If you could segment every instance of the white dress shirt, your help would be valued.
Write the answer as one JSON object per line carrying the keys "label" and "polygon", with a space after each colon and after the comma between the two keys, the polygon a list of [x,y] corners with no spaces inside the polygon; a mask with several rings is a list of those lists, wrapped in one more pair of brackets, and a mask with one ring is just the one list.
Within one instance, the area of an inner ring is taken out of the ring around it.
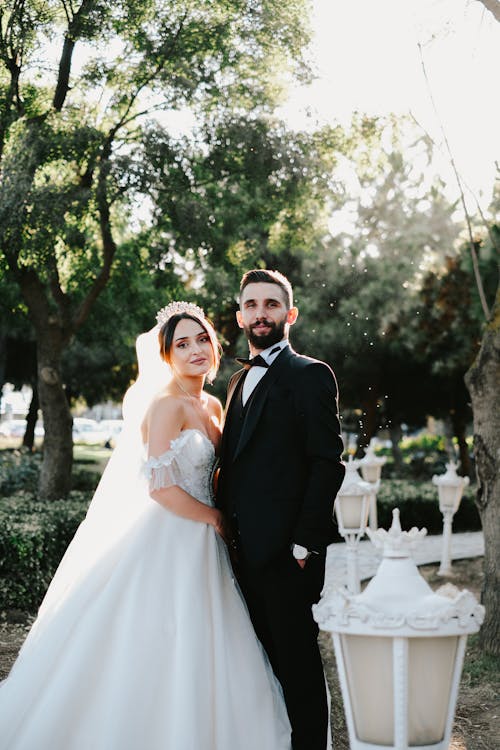
{"label": "white dress shirt", "polygon": [[[247,371],[243,385],[242,396],[243,405],[245,405],[257,385],[265,374],[268,368],[258,365],[254,365]],[[284,347],[288,345],[288,339],[284,339],[259,353],[269,366],[270,366],[281,352]],[[296,559],[305,560],[308,558],[311,552],[301,545],[293,544],[292,549],[293,555]]]}
{"label": "white dress shirt", "polygon": [[[243,405],[245,405],[255,388],[267,371],[266,367],[255,365],[247,371],[243,385],[242,396]],[[282,340],[259,353],[268,364],[270,366],[283,349],[288,343],[287,339],[282,339]]]}

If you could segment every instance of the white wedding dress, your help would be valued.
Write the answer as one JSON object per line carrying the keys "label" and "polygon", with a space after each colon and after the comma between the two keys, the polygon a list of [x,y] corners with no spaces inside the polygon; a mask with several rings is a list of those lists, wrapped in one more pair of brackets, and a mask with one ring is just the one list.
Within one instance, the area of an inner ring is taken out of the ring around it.
{"label": "white wedding dress", "polygon": [[[9,677],[0,686],[0,750],[290,750],[290,728],[282,694],[255,633],[234,578],[224,543],[212,527],[176,516],[150,498],[147,483],[178,484],[199,500],[210,505],[210,476],[215,459],[213,443],[200,431],[187,428],[171,444],[171,449],[159,458],[141,459],[143,475],[126,489],[116,487],[117,505],[130,503],[130,493],[142,493],[134,511],[134,520],[111,546],[97,539],[95,559],[81,570],[75,553],[72,569],[71,544],[67,554],[70,575],[57,574]],[[77,534],[86,534],[85,521]]]}

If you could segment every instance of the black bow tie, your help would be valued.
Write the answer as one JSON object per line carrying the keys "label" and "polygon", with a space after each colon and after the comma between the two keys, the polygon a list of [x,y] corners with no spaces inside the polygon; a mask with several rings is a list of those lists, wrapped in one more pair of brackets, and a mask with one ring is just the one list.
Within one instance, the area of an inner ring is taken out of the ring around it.
{"label": "black bow tie", "polygon": [[[241,365],[247,370],[254,366],[260,366],[266,368],[270,366],[260,354],[250,359],[242,358],[236,358],[236,361]],[[281,350],[281,347],[278,346],[271,350],[270,355],[272,355]]]}
{"label": "black bow tie", "polygon": [[268,368],[269,366],[265,359],[264,359],[260,354],[250,359],[242,358],[236,358],[236,361],[241,365],[247,370],[254,366],[258,366]]}

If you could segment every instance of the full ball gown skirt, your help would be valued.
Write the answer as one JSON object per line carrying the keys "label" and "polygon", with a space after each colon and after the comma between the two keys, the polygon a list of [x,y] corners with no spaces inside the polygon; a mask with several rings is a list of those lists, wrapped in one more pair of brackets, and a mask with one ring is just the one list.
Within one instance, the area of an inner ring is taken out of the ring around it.
{"label": "full ball gown skirt", "polygon": [[[225,545],[211,526],[180,518],[149,498],[146,475],[142,484],[145,495],[142,512],[127,533],[100,557],[55,605],[43,607],[8,678],[0,686],[0,750],[290,750],[290,727],[281,691],[254,631],[232,572]],[[186,429],[163,456],[144,463],[153,484],[179,484],[203,502],[212,503],[208,487],[214,456],[213,445],[202,432]]]}

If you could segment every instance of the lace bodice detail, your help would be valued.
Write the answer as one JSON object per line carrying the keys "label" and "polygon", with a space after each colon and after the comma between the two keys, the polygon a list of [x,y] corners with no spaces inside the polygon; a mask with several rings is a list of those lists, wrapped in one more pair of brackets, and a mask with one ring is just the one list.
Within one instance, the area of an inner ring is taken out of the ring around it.
{"label": "lace bodice detail", "polygon": [[216,461],[214,446],[205,434],[196,429],[186,429],[176,438],[171,441],[170,449],[158,457],[150,457],[145,460],[143,471],[149,483],[151,490],[177,485],[201,502],[213,506],[213,484],[212,479]]}

